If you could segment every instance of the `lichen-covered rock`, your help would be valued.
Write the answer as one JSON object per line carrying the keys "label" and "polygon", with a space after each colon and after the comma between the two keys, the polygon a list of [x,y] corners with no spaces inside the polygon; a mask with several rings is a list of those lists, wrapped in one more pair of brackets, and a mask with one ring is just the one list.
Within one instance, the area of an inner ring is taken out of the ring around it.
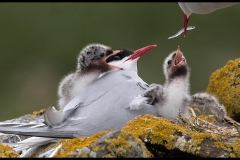
{"label": "lichen-covered rock", "polygon": [[8,145],[4,145],[0,143],[0,158],[18,158],[21,156],[9,146]]}
{"label": "lichen-covered rock", "polygon": [[34,111],[30,116],[31,118],[35,118],[40,116],[44,114],[42,113],[44,113],[46,109],[42,109],[38,111]]}
{"label": "lichen-covered rock", "polygon": [[152,144],[158,144],[155,146],[164,146],[168,150],[172,150],[177,149],[187,153],[201,157],[210,157],[214,158],[219,157],[240,157],[240,139],[237,137],[227,137],[212,133],[204,133],[206,132],[201,133],[192,131],[190,128],[181,126],[161,117],[157,117],[147,114],[143,116],[139,116],[132,120],[127,123],[122,129],[122,131],[131,133],[146,142],[150,142]]}
{"label": "lichen-covered rock", "polygon": [[109,131],[105,131],[92,135],[93,136],[79,138],[67,139],[62,140],[57,143],[51,145],[45,149],[40,151],[40,150],[29,156],[30,157],[35,157],[42,158],[49,157],[62,158],[66,157],[71,158],[106,158],[115,157],[113,158],[122,157],[126,157],[133,158],[140,157],[145,158],[154,156],[147,150],[144,144],[139,138],[128,133],[117,131],[111,131],[107,130]]}
{"label": "lichen-covered rock", "polygon": [[3,121],[6,123],[30,123],[28,124],[32,123],[36,124],[37,123],[43,123],[44,121],[43,114],[45,111],[45,109],[41,109],[40,111],[35,111],[31,114],[27,114],[14,119]]}
{"label": "lichen-covered rock", "polygon": [[[4,122],[13,123],[41,123],[44,121],[43,116],[43,112],[44,114],[45,109],[43,109],[39,111],[35,111],[31,114],[27,114],[23,116],[13,119],[4,121]],[[0,133],[0,143],[16,143],[28,138],[32,137],[30,136],[18,135],[10,134],[6,134]],[[9,146],[7,144],[6,146],[2,146],[1,145],[0,150],[2,150],[2,153],[0,154],[0,158],[5,157],[19,157],[20,155]],[[5,151],[3,150],[9,150],[7,151],[3,152]],[[13,151],[15,152],[12,152]]]}
{"label": "lichen-covered rock", "polygon": [[[76,158],[81,157],[97,158],[118,157],[142,157],[146,158],[151,157],[172,158],[170,157],[177,158],[181,157],[184,158],[207,157],[217,158],[215,157],[240,157],[240,142],[238,129],[234,125],[230,124],[227,125],[226,122],[216,122],[214,118],[209,118],[206,116],[200,116],[202,120],[198,119],[198,122],[188,123],[191,121],[184,121],[180,124],[177,124],[161,117],[157,117],[147,114],[145,115],[140,115],[130,121],[119,131],[115,131],[107,130],[85,137],[68,139],[64,139],[56,143],[50,143],[42,146],[34,147],[22,153],[19,157],[36,157],[40,158],[55,157],[57,158],[72,157]],[[42,122],[42,115],[41,114],[32,119],[30,115],[23,116],[16,119],[10,120],[7,122],[19,122],[23,121],[29,123],[38,121]],[[2,157],[14,157],[11,147],[2,146],[4,147]],[[11,142],[15,143],[19,140],[17,135],[13,138],[14,135],[7,135],[2,134],[2,141],[7,139]],[[10,151],[8,152],[4,151],[5,150]]]}
{"label": "lichen-covered rock", "polygon": [[6,134],[0,133],[0,143],[16,143],[23,140],[28,138],[32,136],[17,135],[11,134]]}
{"label": "lichen-covered rock", "polygon": [[214,94],[219,100],[226,108],[228,115],[229,116],[237,120],[240,120],[240,58],[236,58],[238,59],[228,61],[226,65],[212,73],[211,77],[210,75],[210,80],[207,88],[207,92]]}

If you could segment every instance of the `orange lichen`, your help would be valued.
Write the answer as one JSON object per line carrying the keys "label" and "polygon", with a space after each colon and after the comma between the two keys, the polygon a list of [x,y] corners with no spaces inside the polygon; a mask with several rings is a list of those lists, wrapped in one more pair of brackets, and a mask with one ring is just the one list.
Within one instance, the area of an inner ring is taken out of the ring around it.
{"label": "orange lichen", "polygon": [[132,120],[127,123],[122,129],[122,131],[129,132],[137,135],[144,139],[145,138],[151,139],[151,143],[154,144],[163,144],[165,145],[167,149],[171,149],[175,148],[174,146],[174,142],[177,138],[178,137],[173,135],[178,132],[184,134],[188,133],[187,132],[185,128],[176,124],[171,123],[170,121],[161,117],[155,117],[147,114],[143,116],[139,116]]}
{"label": "orange lichen", "polygon": [[[91,144],[99,139],[100,137],[110,131],[103,131],[88,137],[76,138],[70,139],[66,139],[62,140],[55,145],[55,147],[56,147],[61,144],[62,144],[62,147],[58,151],[54,157],[57,158],[72,157],[72,155],[71,153],[75,151],[77,149],[84,148],[82,147],[87,147]],[[83,157],[87,156],[83,153],[82,155],[78,155]]]}
{"label": "orange lichen", "polygon": [[225,107],[229,116],[231,117],[235,115],[240,113],[240,58],[237,59],[228,61],[226,65],[214,72],[210,77],[209,83],[207,88],[207,92],[214,94]]}
{"label": "orange lichen", "polygon": [[216,118],[215,117],[211,117],[207,115],[202,114],[197,117],[204,120],[205,120],[209,122],[215,122],[216,120]]}
{"label": "orange lichen", "polygon": [[[161,117],[157,117],[150,115],[147,114],[143,116],[139,116],[132,120],[127,123],[122,129],[122,131],[128,132],[134,134],[142,139],[146,139],[153,144],[156,144],[163,145],[169,150],[175,149],[177,148],[183,151],[194,154],[199,154],[199,153],[201,149],[201,144],[204,139],[212,139],[213,141],[217,141],[219,137],[218,135],[214,135],[207,133],[200,133],[191,131],[190,128],[187,128],[177,124],[173,123],[170,121]],[[182,140],[180,135],[186,135],[188,134],[190,138],[191,136],[191,140],[192,141],[188,142],[183,138]]]}
{"label": "orange lichen", "polygon": [[240,139],[238,138],[233,138],[233,142],[229,143],[227,142],[223,142],[217,141],[219,142],[215,142],[215,146],[218,148],[220,148],[228,152],[229,153],[229,157],[232,158],[240,157]]}
{"label": "orange lichen", "polygon": [[0,158],[18,158],[21,156],[9,146],[8,145],[4,145],[0,143]]}
{"label": "orange lichen", "polygon": [[105,140],[105,141],[108,145],[106,148],[108,153],[107,153],[105,157],[132,157],[130,158],[137,157],[142,157],[149,158],[154,156],[147,150],[147,149],[142,141],[137,137],[134,135],[128,133],[130,132],[126,132],[122,131],[118,136],[117,138],[110,138]]}
{"label": "orange lichen", "polygon": [[36,118],[38,116],[42,115],[45,111],[47,109],[42,109],[39,111],[34,111],[31,115],[30,117],[32,118]]}

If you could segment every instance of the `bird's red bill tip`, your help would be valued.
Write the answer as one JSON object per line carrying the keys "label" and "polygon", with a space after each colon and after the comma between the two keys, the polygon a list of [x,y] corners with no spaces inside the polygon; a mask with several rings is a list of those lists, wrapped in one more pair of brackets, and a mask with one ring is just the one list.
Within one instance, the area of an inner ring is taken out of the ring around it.
{"label": "bird's red bill tip", "polygon": [[145,54],[149,51],[157,46],[158,45],[154,44],[152,45],[146,46],[142,48],[135,50],[133,55],[130,56],[126,61],[131,59],[132,60],[133,60]]}

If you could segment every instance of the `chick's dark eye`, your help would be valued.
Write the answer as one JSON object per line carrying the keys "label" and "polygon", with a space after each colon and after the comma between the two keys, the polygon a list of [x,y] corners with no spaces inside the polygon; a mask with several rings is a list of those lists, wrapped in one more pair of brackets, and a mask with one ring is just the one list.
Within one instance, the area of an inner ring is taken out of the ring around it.
{"label": "chick's dark eye", "polygon": [[104,55],[106,54],[102,53],[100,55],[101,58],[105,56]]}
{"label": "chick's dark eye", "polygon": [[121,57],[118,55],[116,55],[116,57],[115,55],[113,59],[116,60],[121,60]]}
{"label": "chick's dark eye", "polygon": [[172,60],[169,60],[167,63],[169,66],[172,62]]}

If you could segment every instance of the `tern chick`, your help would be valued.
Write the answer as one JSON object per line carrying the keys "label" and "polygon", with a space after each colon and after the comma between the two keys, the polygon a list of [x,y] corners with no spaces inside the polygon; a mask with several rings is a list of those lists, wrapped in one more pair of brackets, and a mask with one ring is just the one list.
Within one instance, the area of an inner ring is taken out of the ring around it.
{"label": "tern chick", "polygon": [[163,86],[158,84],[151,84],[149,88],[140,95],[134,99],[131,103],[131,107],[133,110],[137,106],[143,103],[153,104],[157,109],[159,115],[168,119],[173,120],[177,120],[179,115],[183,118],[189,119],[191,116],[187,106],[196,106],[203,107],[208,106],[212,112],[218,119],[222,120],[226,115],[226,111],[224,107],[219,102],[216,97],[208,93],[197,93],[193,95],[189,95],[189,85],[190,69],[187,64],[186,59],[181,51],[179,46],[178,50],[171,53],[166,57],[164,61],[163,66],[164,73],[166,80],[165,84]]}
{"label": "tern chick", "polygon": [[112,49],[108,46],[106,46],[102,44],[89,44],[81,50],[78,56],[77,61],[77,67],[75,72],[69,74],[62,79],[59,85],[58,92],[59,99],[58,104],[60,108],[61,109],[82,90],[82,88],[96,80],[99,76],[102,73],[114,68],[119,68],[120,70],[120,67],[116,67],[105,62],[107,56],[108,56],[113,53]]}

